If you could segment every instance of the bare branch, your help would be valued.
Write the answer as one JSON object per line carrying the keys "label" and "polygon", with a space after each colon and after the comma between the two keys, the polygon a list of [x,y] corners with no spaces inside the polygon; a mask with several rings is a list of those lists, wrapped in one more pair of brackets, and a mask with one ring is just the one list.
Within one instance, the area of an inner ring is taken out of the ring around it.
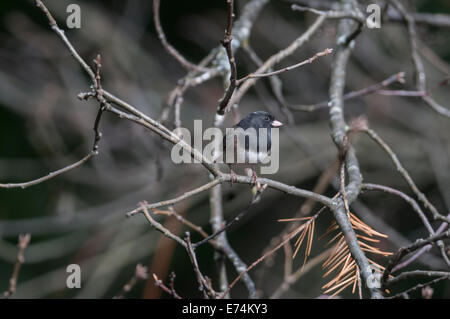
{"label": "bare branch", "polygon": [[[386,87],[396,82],[400,83],[404,83],[404,79],[405,73],[403,72],[399,72],[389,77],[381,82],[377,83],[365,88],[355,91],[349,92],[343,96],[343,100],[347,100],[359,97],[370,94],[377,93],[381,88]],[[292,110],[299,111],[311,112],[323,108],[328,107],[330,101],[324,101],[319,103],[310,105],[288,105]]]}
{"label": "bare branch", "polygon": [[[225,232],[222,232],[217,239],[217,243],[220,249],[216,253],[216,261],[218,259],[220,287],[221,292],[225,291],[229,285],[228,281],[226,265],[223,255],[225,255],[232,264],[238,274],[242,269],[246,269],[247,265],[242,260],[239,255],[235,252],[229,243]],[[211,213],[210,222],[214,233],[215,233],[221,230],[225,223],[223,214],[222,191],[222,185],[218,185],[210,190],[210,197]],[[249,274],[245,274],[242,279],[243,282],[249,294],[249,298],[254,299],[258,298],[255,284]],[[229,299],[229,293],[224,297]]]}
{"label": "bare branch", "polygon": [[364,16],[362,15],[357,11],[351,10],[353,11],[332,11],[334,10],[326,11],[318,10],[310,7],[306,7],[295,4],[294,3],[291,7],[292,10],[297,11],[307,11],[315,14],[321,16],[325,16],[326,18],[333,19],[352,19],[359,23],[363,24],[365,21]]}
{"label": "bare branch", "polygon": [[187,249],[187,245],[185,241],[178,236],[175,235],[162,225],[158,222],[154,220],[149,212],[147,206],[148,206],[145,202],[141,203],[142,211],[142,212],[147,220],[155,229],[159,231],[167,237],[175,241],[185,248]]}
{"label": "bare branch", "polygon": [[367,127],[361,127],[361,131],[365,132],[369,137],[382,147],[383,150],[388,154],[395,165],[397,170],[404,178],[413,192],[414,192],[417,197],[424,205],[433,215],[434,219],[438,219],[446,222],[450,222],[448,218],[440,214],[434,206],[434,205],[430,203],[426,196],[420,191],[412,179],[409,174],[398,159],[397,155],[394,152],[378,135],[374,130]]}
{"label": "bare branch", "polygon": [[171,273],[171,279],[170,288],[165,285],[164,284],[157,276],[156,274],[153,274],[154,282],[155,280],[155,285],[159,287],[167,293],[171,295],[176,299],[182,299],[176,292],[174,288],[174,284],[173,281],[175,277],[175,273]]}
{"label": "bare branch", "polygon": [[175,211],[173,207],[169,206],[167,211],[165,211],[154,209],[153,212],[154,214],[161,215],[172,216],[174,217],[183,224],[189,227],[197,232],[204,237],[208,237],[208,235],[200,226],[195,224],[191,222]]}
{"label": "bare branch", "polygon": [[[325,260],[329,255],[332,249],[333,248],[329,248],[315,257],[309,260],[304,266],[300,267],[294,272],[290,274],[285,272],[284,279],[282,283],[273,293],[270,297],[270,299],[279,299],[288,289],[313,268]],[[288,258],[288,256],[285,257]]]}
{"label": "bare branch", "polygon": [[[414,254],[409,258],[403,262],[396,265],[392,270],[392,272],[395,272],[405,267],[421,256],[426,252],[430,251],[431,247],[432,249],[432,244],[429,244],[421,248]],[[448,224],[449,223],[443,222],[436,231],[435,234],[437,235],[443,232],[447,228]],[[449,218],[450,214],[446,217]]]}
{"label": "bare branch", "polygon": [[[213,240],[208,240],[208,243],[216,249],[217,253],[225,255],[235,268],[238,273],[240,269],[244,269],[248,267],[247,266],[236,253],[231,247],[226,239],[224,240],[220,238],[225,234],[222,232],[217,241]],[[185,225],[195,230],[205,238],[209,236],[206,232],[204,232],[200,226],[196,225],[189,221],[179,214],[170,206],[168,211],[153,210],[153,213],[160,215],[175,216],[176,219]],[[243,277],[243,281],[247,288],[248,289],[250,298],[255,298],[257,297],[255,285],[249,275],[245,274]],[[212,188],[212,192],[217,189],[218,185],[217,185]],[[217,228],[213,228],[216,232],[222,228],[221,227]],[[169,230],[163,229],[164,233]],[[228,283],[227,286],[222,290],[224,290],[228,287]]]}
{"label": "bare branch", "polygon": [[[76,60],[85,70],[90,75],[95,91],[93,94],[88,93],[78,95],[82,99],[86,99],[90,97],[95,97],[106,110],[119,115],[119,117],[128,119],[146,127],[170,142],[174,144],[178,144],[189,152],[197,160],[211,172],[216,177],[219,173],[218,169],[213,166],[200,152],[183,141],[179,136],[168,129],[162,124],[146,115],[128,103],[120,99],[103,89],[99,90],[96,74],[92,70],[81,57],[74,48],[65,35],[63,30],[60,29],[52,16],[41,0],[35,0],[35,4],[44,12],[48,19],[52,28],[57,34],[69,50]],[[117,105],[128,112],[128,114],[116,109],[108,102],[110,102]]]}
{"label": "bare branch", "polygon": [[195,275],[196,273],[197,280],[199,284],[199,288],[202,292],[205,298],[205,299],[209,299],[209,297],[215,298],[216,294],[201,272],[199,268],[196,256],[191,241],[189,232],[186,232],[186,237],[185,241],[187,245],[187,251],[194,269]]}
{"label": "bare branch", "polygon": [[418,215],[424,225],[427,229],[430,235],[434,235],[435,233],[433,229],[425,215],[415,200],[402,192],[396,189],[382,185],[373,184],[367,183],[365,183],[361,185],[361,189],[374,190],[382,191],[384,192],[393,194],[400,197],[405,200],[408,204],[410,204],[413,209]]}
{"label": "bare branch", "polygon": [[41,0],[35,0],[35,5],[44,12],[48,20],[51,27],[63,42],[69,50],[71,54],[83,68],[89,76],[91,80],[95,87],[97,87],[97,82],[95,74],[86,62],[85,62],[74,48],[65,35],[63,30],[59,28],[55,20],[52,15],[46,7]]}
{"label": "bare branch", "polygon": [[21,266],[24,262],[25,261],[24,254],[25,251],[28,246],[31,239],[31,235],[29,234],[20,234],[18,240],[18,246],[17,261],[14,267],[13,273],[11,277],[9,282],[9,286],[8,290],[4,292],[4,298],[7,299],[11,297],[11,295],[15,293],[17,285],[18,277],[20,272]]}
{"label": "bare branch", "polygon": [[[352,30],[354,23],[350,20],[340,20],[338,28],[337,41],[339,45],[335,56],[329,92],[330,100],[329,120],[331,129],[332,138],[338,149],[341,150],[345,142],[346,130],[346,123],[343,115],[344,109],[343,94],[346,78],[346,67],[352,48],[347,40],[342,40],[343,38],[348,39],[356,36]],[[353,228],[347,215],[344,202],[341,198],[337,207],[332,210],[335,219],[338,224],[353,258],[359,268],[361,276],[365,282],[369,281],[372,275],[369,263],[364,253],[359,245]],[[356,199],[359,193],[362,177],[360,173],[359,166],[353,147],[349,146],[345,158],[346,170],[349,180],[345,190],[349,205]],[[356,5],[356,1],[350,0],[343,0],[342,3],[344,10],[357,10]],[[382,298],[380,292],[376,289],[370,288],[371,298]]]}
{"label": "bare branch", "polygon": [[306,64],[310,64],[318,58],[324,56],[331,54],[333,50],[329,48],[317,53],[312,57],[301,62],[297,64],[293,65],[274,71],[266,73],[251,73],[243,78],[239,79],[237,82],[238,85],[242,83],[251,78],[257,78],[273,76],[297,68]]}
{"label": "bare branch", "polygon": [[141,212],[145,209],[152,209],[164,206],[172,205],[192,196],[207,190],[215,186],[220,183],[220,179],[214,179],[214,180],[191,191],[187,192],[180,196],[173,199],[167,200],[152,204],[148,204],[140,205],[139,207],[132,211],[127,213],[127,217],[130,217],[137,214]]}
{"label": "bare branch", "polygon": [[131,290],[136,284],[139,281],[146,280],[148,277],[148,271],[147,267],[146,267],[141,264],[137,264],[135,270],[135,272],[131,279],[124,285],[120,293],[113,297],[113,299],[123,299]]}
{"label": "bare branch", "polygon": [[396,265],[401,261],[404,256],[421,248],[429,244],[434,243],[442,239],[450,237],[450,230],[446,230],[448,231],[442,233],[431,236],[426,239],[419,239],[415,242],[407,247],[403,247],[398,250],[390,259],[388,264],[383,274],[382,280],[382,284],[385,285],[391,272],[395,265]]}
{"label": "bare branch", "polygon": [[229,228],[237,222],[244,217],[244,216],[249,210],[253,204],[259,201],[261,195],[265,188],[263,186],[262,190],[258,190],[247,207],[242,211],[229,223],[218,230],[217,231],[206,238],[194,244],[193,245],[194,250],[195,249],[207,242],[213,239]]}
{"label": "bare branch", "polygon": [[[273,66],[292,54],[305,43],[309,40],[312,35],[318,30],[325,20],[325,17],[319,16],[311,26],[299,37],[295,40],[286,48],[273,55],[265,61],[263,65],[257,69],[254,73],[259,74],[265,73],[269,69],[273,67]],[[231,106],[238,103],[243,96],[256,82],[259,78],[251,78],[243,82],[230,99],[224,111],[231,109]]]}
{"label": "bare branch", "polygon": [[[416,87],[418,91],[427,91],[426,82],[426,75],[422,59],[418,51],[417,37],[414,18],[408,12],[399,0],[390,0],[390,3],[397,8],[397,9],[405,19],[408,30],[410,45],[411,52],[411,56],[415,69]],[[450,110],[442,106],[438,103],[428,94],[422,97],[423,101],[425,101],[435,112],[439,114],[450,118]]]}
{"label": "bare branch", "polygon": [[159,38],[164,47],[168,52],[171,55],[183,66],[189,70],[193,70],[202,72],[208,70],[204,68],[194,64],[185,59],[167,40],[161,25],[160,16],[159,11],[160,13],[160,0],[153,0],[153,13],[155,28],[157,32]]}
{"label": "bare branch", "polygon": [[[73,169],[77,168],[81,166],[95,156],[98,155],[99,143],[102,135],[99,130],[99,126],[102,115],[105,109],[103,102],[99,109],[95,120],[93,129],[94,131],[94,140],[91,152],[80,160],[57,171],[51,172],[47,175],[37,179],[27,182],[20,183],[16,183],[0,184],[0,188],[20,188],[24,189],[28,187],[36,185],[49,180],[55,177]],[[95,87],[95,91],[92,95],[97,95],[101,99],[102,94],[101,79],[100,75],[101,61],[99,54],[94,61],[97,68],[95,76],[95,81],[94,83]],[[46,11],[51,19],[52,18],[49,12]],[[76,52],[71,45],[72,50]],[[44,13],[46,8],[42,5],[45,8]],[[56,29],[57,27],[55,23]]]}
{"label": "bare branch", "polygon": [[393,299],[403,297],[406,295],[406,296],[410,293],[425,287],[430,286],[439,282],[445,280],[449,279],[449,276],[443,276],[422,284],[419,284],[407,290],[390,297],[386,298],[387,299]]}
{"label": "bare branch", "polygon": [[412,277],[424,276],[431,277],[440,277],[445,276],[449,278],[450,280],[450,272],[437,271],[419,270],[413,270],[415,271],[404,272],[397,276],[393,278],[388,280],[386,284],[388,287],[398,283],[406,279],[410,279]]}
{"label": "bare branch", "polygon": [[303,230],[307,226],[315,220],[326,207],[323,207],[312,217],[305,223],[284,237],[283,241],[271,250],[267,252],[250,265],[247,269],[237,276],[229,286],[227,290],[218,298],[223,299],[225,295],[229,293],[229,292],[234,286],[242,277],[243,275],[247,273],[261,262],[266,258],[271,255],[276,251],[281,248],[289,241]]}
{"label": "bare branch", "polygon": [[[438,14],[433,13],[414,12],[409,13],[417,24],[422,24],[431,26],[442,27],[450,27],[450,15],[438,13]],[[307,6],[309,11],[313,12],[316,11],[330,10],[334,10],[338,12],[341,8],[340,4],[333,1],[322,1],[318,2],[314,0],[291,0],[294,2],[303,6]],[[404,16],[393,10],[391,10],[389,6],[384,18],[389,22],[405,22]]]}
{"label": "bare branch", "polygon": [[237,85],[237,69],[235,59],[233,54],[232,45],[232,32],[234,13],[234,0],[227,0],[228,10],[228,21],[224,39],[222,42],[222,44],[225,49],[227,54],[230,67],[230,78],[228,87],[223,98],[220,100],[219,105],[217,110],[217,114],[222,115],[224,114],[224,110],[232,96]]}
{"label": "bare branch", "polygon": [[375,91],[376,94],[388,96],[394,96],[413,97],[423,97],[427,95],[428,93],[424,91],[417,91],[399,90],[379,90]]}
{"label": "bare branch", "polygon": [[16,183],[0,184],[0,188],[20,188],[24,189],[28,187],[36,185],[49,180],[59,175],[76,168],[82,165],[88,161],[91,158],[96,155],[98,155],[94,152],[90,152],[90,153],[80,160],[74,163],[59,170],[52,172],[51,172],[47,175],[37,179],[27,182],[20,183]]}

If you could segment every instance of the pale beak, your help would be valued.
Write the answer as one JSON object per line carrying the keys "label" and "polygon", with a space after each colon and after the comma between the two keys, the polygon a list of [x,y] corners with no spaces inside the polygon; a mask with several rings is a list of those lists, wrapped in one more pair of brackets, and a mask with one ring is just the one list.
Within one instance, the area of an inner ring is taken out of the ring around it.
{"label": "pale beak", "polygon": [[271,124],[272,127],[279,127],[283,125],[282,123],[276,120],[274,120]]}

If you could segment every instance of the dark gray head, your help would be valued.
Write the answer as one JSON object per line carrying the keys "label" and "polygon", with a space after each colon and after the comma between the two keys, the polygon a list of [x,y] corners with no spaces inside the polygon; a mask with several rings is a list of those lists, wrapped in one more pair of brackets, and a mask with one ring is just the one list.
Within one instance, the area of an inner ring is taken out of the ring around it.
{"label": "dark gray head", "polygon": [[275,117],[267,112],[263,111],[255,111],[257,112],[250,113],[237,124],[237,127],[240,127],[245,130],[251,127],[257,129],[261,128],[265,128],[278,127],[282,125],[282,123],[276,120],[275,121]]}

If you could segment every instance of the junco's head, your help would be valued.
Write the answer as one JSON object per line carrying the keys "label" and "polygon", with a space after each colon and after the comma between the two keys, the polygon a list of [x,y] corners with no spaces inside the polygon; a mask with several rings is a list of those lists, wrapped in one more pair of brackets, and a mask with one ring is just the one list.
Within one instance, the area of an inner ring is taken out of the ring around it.
{"label": "junco's head", "polygon": [[267,112],[263,111],[257,111],[249,114],[240,121],[236,126],[241,128],[245,130],[249,128],[253,128],[257,129],[261,128],[265,128],[269,129],[269,128],[282,126],[282,123],[276,120],[274,116]]}

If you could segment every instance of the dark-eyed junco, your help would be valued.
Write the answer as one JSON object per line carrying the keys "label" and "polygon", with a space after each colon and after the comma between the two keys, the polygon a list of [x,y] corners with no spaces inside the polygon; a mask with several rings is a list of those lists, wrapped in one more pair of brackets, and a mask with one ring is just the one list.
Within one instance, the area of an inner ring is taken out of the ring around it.
{"label": "dark-eyed junco", "polygon": [[282,123],[276,120],[274,116],[264,111],[257,111],[249,114],[231,129],[227,129],[222,143],[223,161],[229,166],[232,177],[232,182],[235,177],[235,169],[240,168],[245,168],[246,174],[251,169],[255,182],[257,177],[255,170],[256,165],[262,162],[270,154],[272,147],[272,128],[282,126]]}

